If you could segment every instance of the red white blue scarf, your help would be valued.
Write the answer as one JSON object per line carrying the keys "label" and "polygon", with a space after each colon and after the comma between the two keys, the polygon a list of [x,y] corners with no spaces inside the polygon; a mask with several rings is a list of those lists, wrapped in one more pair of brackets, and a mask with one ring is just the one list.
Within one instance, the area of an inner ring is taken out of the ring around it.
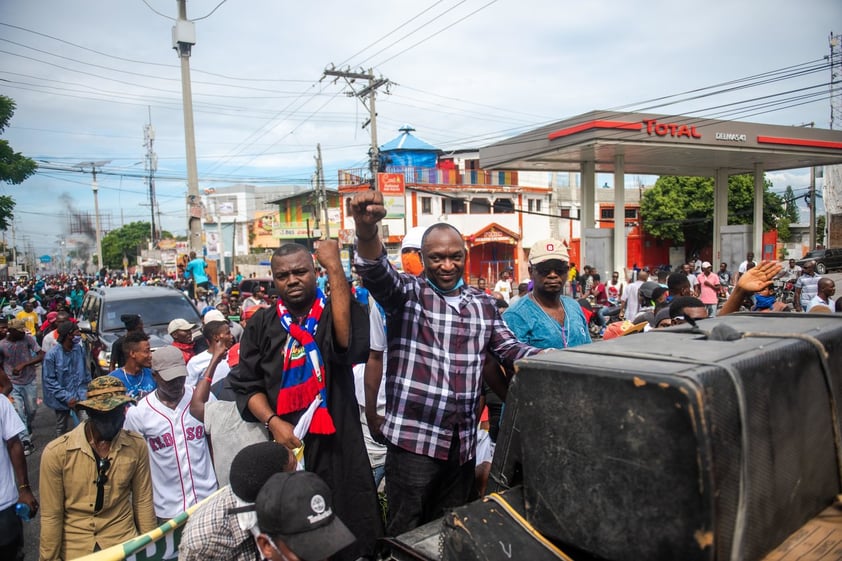
{"label": "red white blue scarf", "polygon": [[277,414],[282,415],[306,409],[312,402],[317,394],[321,394],[322,402],[315,412],[308,431],[317,434],[332,434],[336,432],[335,426],[327,408],[327,398],[325,382],[325,371],[322,357],[314,338],[326,301],[323,292],[317,288],[316,299],[302,325],[296,323],[282,301],[278,300],[277,309],[281,324],[289,335],[284,348],[284,362],[282,380],[277,402]]}

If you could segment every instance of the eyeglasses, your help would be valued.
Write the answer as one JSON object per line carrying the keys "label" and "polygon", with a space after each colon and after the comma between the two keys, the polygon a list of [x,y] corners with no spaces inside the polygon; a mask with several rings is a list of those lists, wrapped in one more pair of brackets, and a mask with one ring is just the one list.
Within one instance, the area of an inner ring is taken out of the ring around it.
{"label": "eyeglasses", "polygon": [[97,513],[102,510],[104,499],[104,486],[108,481],[107,472],[110,468],[111,463],[109,458],[97,458],[97,477],[94,482],[97,486],[97,494],[95,504],[94,513]]}
{"label": "eyeglasses", "polygon": [[537,265],[533,266],[534,269],[540,276],[545,277],[549,275],[554,272],[560,276],[563,276],[567,274],[569,270],[569,266],[565,264],[556,266],[550,265]]}

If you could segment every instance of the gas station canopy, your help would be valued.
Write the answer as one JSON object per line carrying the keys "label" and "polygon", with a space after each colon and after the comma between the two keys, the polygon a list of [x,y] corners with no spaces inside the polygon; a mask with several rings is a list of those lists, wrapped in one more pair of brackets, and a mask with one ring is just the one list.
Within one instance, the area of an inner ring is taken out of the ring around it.
{"label": "gas station canopy", "polygon": [[[481,168],[492,170],[548,171],[581,172],[581,203],[582,249],[580,257],[585,263],[588,235],[595,236],[594,206],[596,173],[614,173],[614,186],[625,186],[624,174],[695,176],[714,177],[713,255],[715,260],[721,261],[721,229],[728,224],[728,177],[732,174],[753,173],[755,202],[751,245],[759,256],[763,229],[763,204],[764,172],[769,171],[803,168],[842,163],[842,131],[795,126],[784,126],[683,116],[604,111],[593,111],[570,119],[550,124],[480,149]],[[613,270],[622,270],[626,265],[626,250],[622,224],[616,224],[625,214],[616,212],[612,255],[603,265],[613,264]],[[625,207],[625,189],[614,189],[614,208]],[[600,256],[595,256],[593,263],[599,263]]]}
{"label": "gas station canopy", "polygon": [[480,149],[480,166],[485,169],[498,169],[558,171],[582,171],[581,162],[594,161],[596,173],[611,173],[615,171],[615,156],[623,155],[625,173],[659,175],[714,176],[717,169],[728,169],[730,174],[753,173],[759,163],[765,171],[801,168],[842,163],[842,131],[707,119],[696,117],[601,111],[593,111],[570,119],[553,123]]}

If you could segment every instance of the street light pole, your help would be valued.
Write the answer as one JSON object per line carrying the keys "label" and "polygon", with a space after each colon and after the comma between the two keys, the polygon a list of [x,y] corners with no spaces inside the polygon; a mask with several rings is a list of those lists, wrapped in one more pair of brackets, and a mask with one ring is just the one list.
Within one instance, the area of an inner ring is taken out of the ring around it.
{"label": "street light pole", "polygon": [[97,265],[99,269],[103,268],[101,237],[101,226],[98,202],[98,185],[96,177],[96,168],[92,167],[92,173],[93,177],[92,182],[92,187],[94,198],[96,239],[97,261]]}

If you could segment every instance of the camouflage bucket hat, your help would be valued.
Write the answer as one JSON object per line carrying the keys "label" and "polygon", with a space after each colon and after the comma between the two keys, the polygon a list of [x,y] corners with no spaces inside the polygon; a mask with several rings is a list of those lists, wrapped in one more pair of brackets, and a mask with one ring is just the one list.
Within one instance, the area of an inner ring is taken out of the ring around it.
{"label": "camouflage bucket hat", "polygon": [[136,401],[127,395],[125,386],[118,378],[106,375],[97,378],[93,380],[88,384],[87,395],[87,399],[78,402],[76,405],[98,411],[107,412],[127,403],[133,403]]}

